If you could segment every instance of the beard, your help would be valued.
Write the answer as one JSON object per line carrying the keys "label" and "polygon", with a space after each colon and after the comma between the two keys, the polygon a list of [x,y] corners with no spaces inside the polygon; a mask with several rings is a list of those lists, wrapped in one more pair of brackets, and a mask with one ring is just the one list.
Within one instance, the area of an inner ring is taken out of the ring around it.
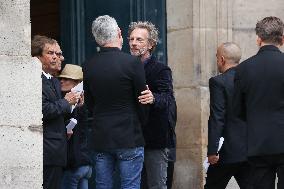
{"label": "beard", "polygon": [[143,48],[141,48],[136,51],[131,51],[131,54],[135,56],[141,57],[142,56],[147,52],[147,48],[145,47]]}

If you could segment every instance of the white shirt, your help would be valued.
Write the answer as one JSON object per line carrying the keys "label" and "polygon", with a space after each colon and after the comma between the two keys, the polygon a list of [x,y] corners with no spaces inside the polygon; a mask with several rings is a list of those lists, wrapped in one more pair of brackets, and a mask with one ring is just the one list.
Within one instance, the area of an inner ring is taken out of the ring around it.
{"label": "white shirt", "polygon": [[42,70],[43,75],[48,79],[51,79],[52,77],[52,75],[48,73],[46,73],[46,72]]}

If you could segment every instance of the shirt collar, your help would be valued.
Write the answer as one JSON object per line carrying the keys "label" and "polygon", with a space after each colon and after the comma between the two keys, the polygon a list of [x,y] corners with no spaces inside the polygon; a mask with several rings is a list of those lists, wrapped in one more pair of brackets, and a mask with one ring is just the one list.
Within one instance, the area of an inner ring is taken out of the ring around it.
{"label": "shirt collar", "polygon": [[46,72],[42,70],[43,75],[48,79],[51,79],[52,77],[52,75],[48,73],[46,73]]}
{"label": "shirt collar", "polygon": [[276,46],[274,45],[265,45],[261,47],[260,46],[259,52],[265,51],[269,50],[267,51],[277,51],[281,53],[280,49]]}
{"label": "shirt collar", "polygon": [[100,47],[100,52],[104,52],[115,51],[119,51],[121,50],[117,47]]}

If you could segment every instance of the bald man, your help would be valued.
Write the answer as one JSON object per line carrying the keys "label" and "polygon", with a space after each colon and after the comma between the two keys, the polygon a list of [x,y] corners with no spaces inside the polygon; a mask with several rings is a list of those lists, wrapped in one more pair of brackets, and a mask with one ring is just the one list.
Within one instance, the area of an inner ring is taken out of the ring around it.
{"label": "bald man", "polygon": [[[241,50],[237,44],[230,42],[223,43],[218,47],[216,57],[218,70],[221,74],[217,76],[210,78],[209,82],[210,96],[210,114],[208,122],[208,161],[210,165],[207,172],[206,183],[204,187],[206,189],[225,189],[232,176],[234,176],[240,188],[245,189],[247,186],[249,169],[246,157],[247,153],[246,148],[246,126],[244,122],[236,117],[232,109],[234,86],[235,66],[237,66],[241,58]],[[218,151],[219,141],[222,136],[224,138],[224,142],[220,151]]]}

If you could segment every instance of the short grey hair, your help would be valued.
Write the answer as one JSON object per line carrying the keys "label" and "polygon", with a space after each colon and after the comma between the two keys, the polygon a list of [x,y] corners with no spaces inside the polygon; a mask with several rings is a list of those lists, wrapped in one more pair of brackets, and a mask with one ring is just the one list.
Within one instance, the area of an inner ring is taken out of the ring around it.
{"label": "short grey hair", "polygon": [[107,15],[102,15],[104,16],[100,16],[95,19],[92,24],[92,33],[95,38],[96,42],[101,46],[103,46],[108,43],[110,43],[114,41],[118,34],[118,25],[115,19],[114,18]]}
{"label": "short grey hair", "polygon": [[229,60],[232,63],[238,64],[240,60],[242,55],[240,47],[235,43],[233,42],[225,42],[224,44],[223,42],[222,49],[222,55],[223,55],[225,59]]}
{"label": "short grey hair", "polygon": [[157,45],[159,40],[158,35],[159,34],[158,30],[155,26],[155,25],[150,22],[146,21],[142,22],[143,21],[140,21],[136,22],[131,22],[129,26],[128,33],[128,38],[131,35],[132,31],[136,29],[136,28],[145,29],[147,30],[149,35],[148,39],[150,43],[153,47],[150,52],[152,53]]}

